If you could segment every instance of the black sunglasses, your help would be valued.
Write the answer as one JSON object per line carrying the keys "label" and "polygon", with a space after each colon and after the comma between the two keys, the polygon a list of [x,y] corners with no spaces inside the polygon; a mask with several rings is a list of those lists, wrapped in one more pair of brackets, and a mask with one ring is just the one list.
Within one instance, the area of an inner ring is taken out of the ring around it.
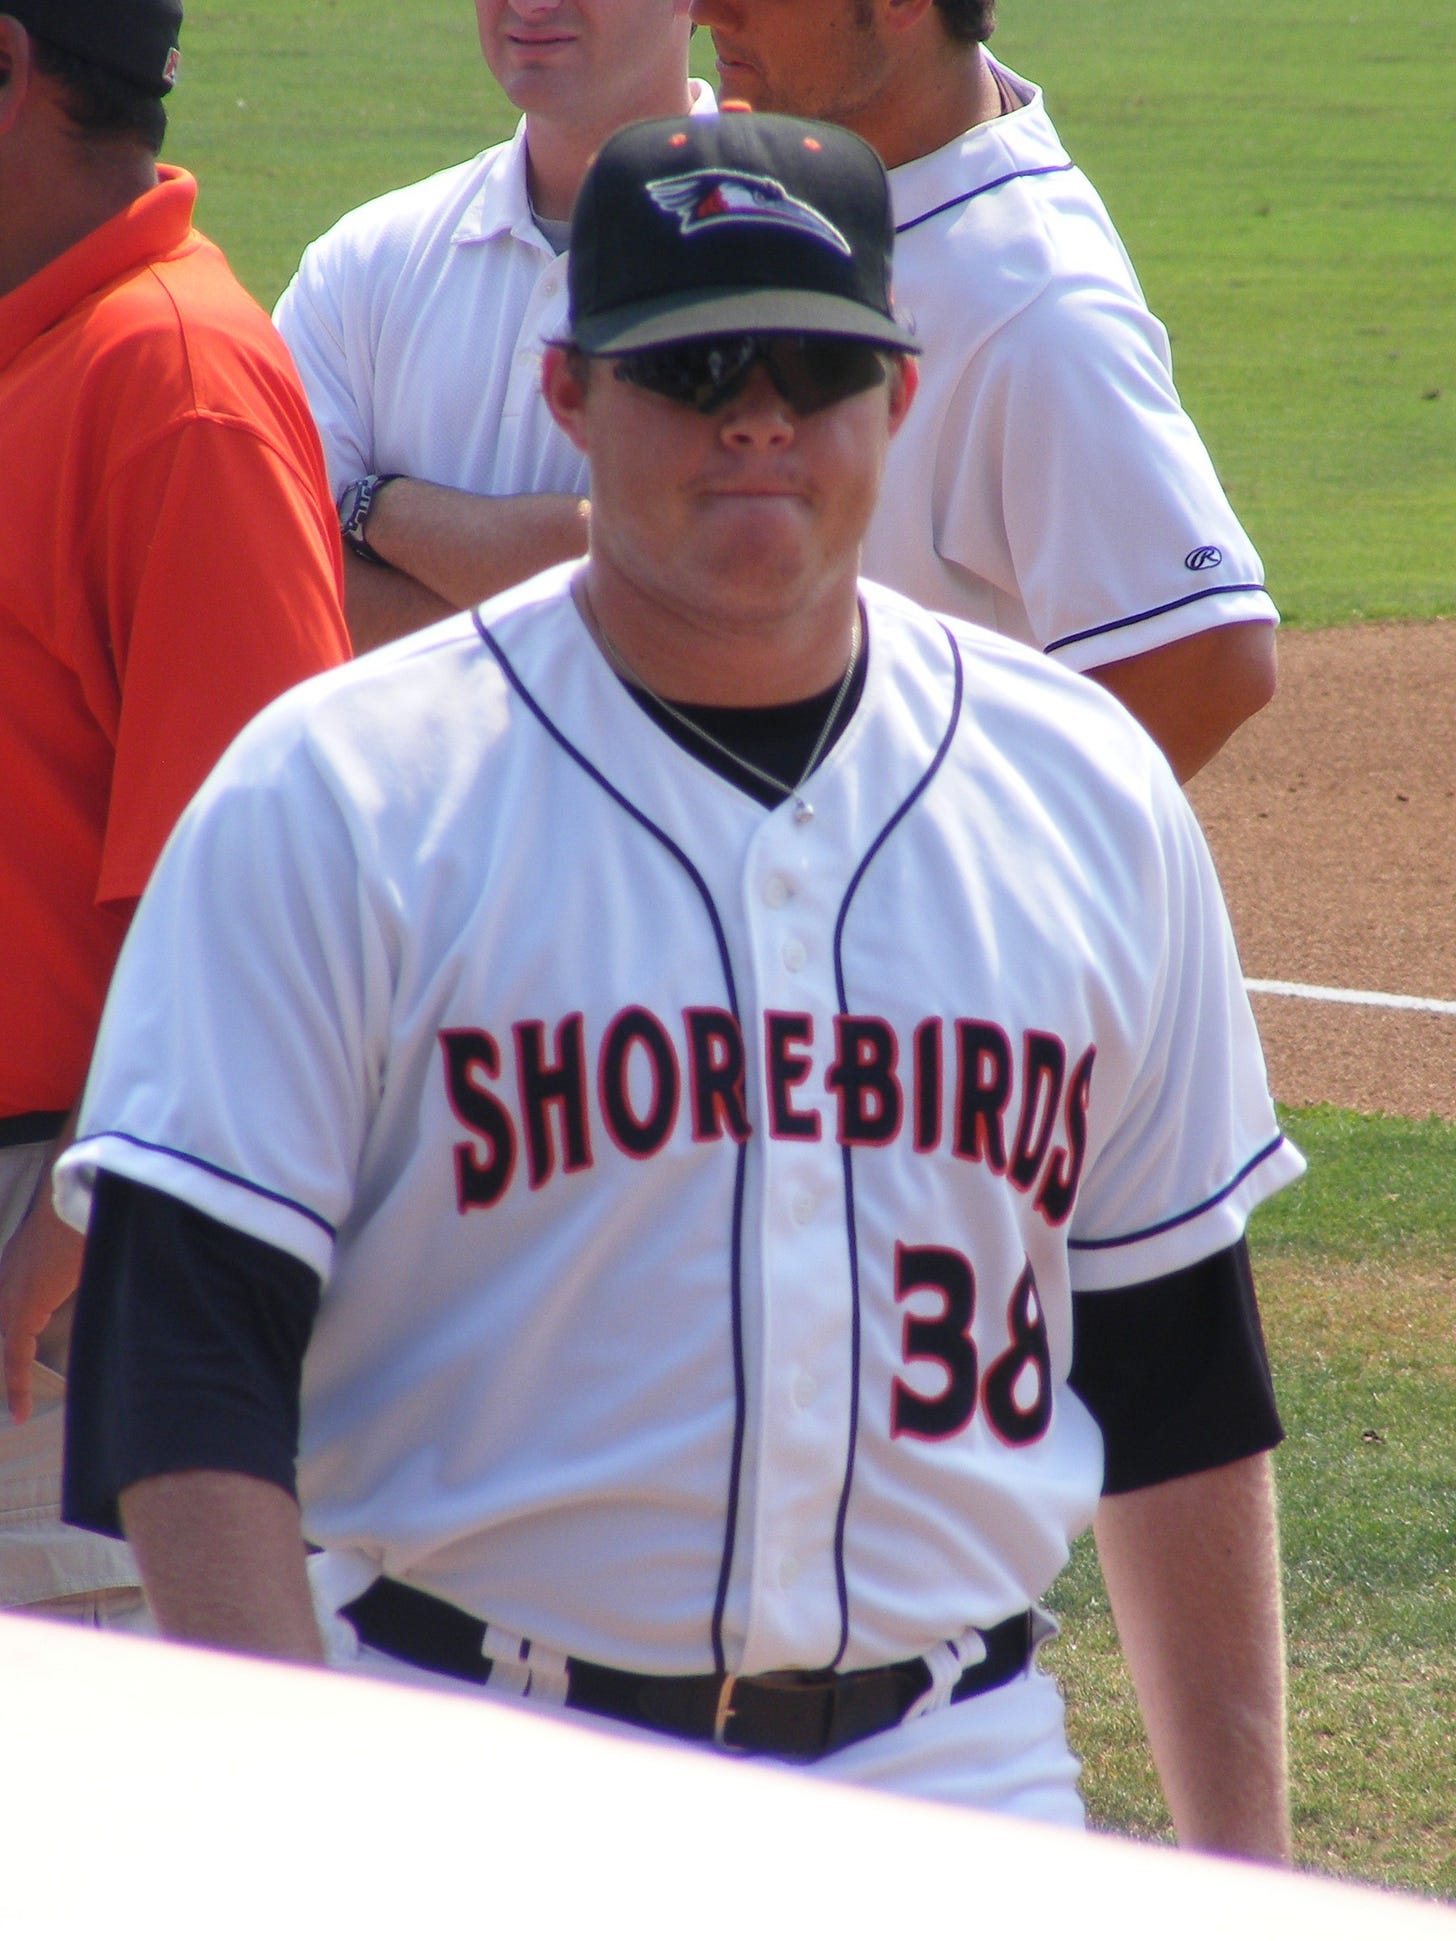
{"label": "black sunglasses", "polygon": [[808,416],[885,382],[888,372],[887,356],[871,343],[827,334],[774,334],[734,335],[677,343],[621,354],[613,362],[617,379],[709,415],[743,392],[754,366],[761,363],[778,393],[799,416]]}

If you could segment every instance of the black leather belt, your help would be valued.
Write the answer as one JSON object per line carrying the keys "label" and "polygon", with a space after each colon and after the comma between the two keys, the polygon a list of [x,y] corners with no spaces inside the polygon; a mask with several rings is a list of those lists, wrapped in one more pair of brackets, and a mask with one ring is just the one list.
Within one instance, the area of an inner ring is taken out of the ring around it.
{"label": "black leather belt", "polygon": [[[711,1674],[674,1677],[631,1673],[569,1657],[567,1706],[686,1740],[798,1761],[812,1761],[899,1723],[933,1683],[922,1657],[858,1672],[783,1672],[747,1677]],[[397,1580],[381,1578],[339,1612],[368,1645],[406,1663],[479,1684],[488,1683],[494,1664],[482,1654],[486,1625],[452,1604]],[[981,1632],[987,1656],[960,1676],[949,1696],[954,1704],[1005,1684],[1027,1668],[1032,1656],[1032,1618],[1026,1611]]]}
{"label": "black leather belt", "polygon": [[65,1125],[68,1115],[65,1111],[37,1111],[0,1119],[0,1150],[25,1145],[48,1143],[54,1140]]}

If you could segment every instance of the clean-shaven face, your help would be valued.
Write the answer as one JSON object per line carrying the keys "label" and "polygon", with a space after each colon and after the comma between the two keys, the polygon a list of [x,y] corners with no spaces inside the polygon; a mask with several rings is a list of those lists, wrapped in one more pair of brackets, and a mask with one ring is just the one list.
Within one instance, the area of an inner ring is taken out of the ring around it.
{"label": "clean-shaven face", "polygon": [[513,105],[524,112],[601,127],[635,117],[641,96],[682,82],[685,72],[682,25],[685,0],[475,0],[481,48],[491,72]]}

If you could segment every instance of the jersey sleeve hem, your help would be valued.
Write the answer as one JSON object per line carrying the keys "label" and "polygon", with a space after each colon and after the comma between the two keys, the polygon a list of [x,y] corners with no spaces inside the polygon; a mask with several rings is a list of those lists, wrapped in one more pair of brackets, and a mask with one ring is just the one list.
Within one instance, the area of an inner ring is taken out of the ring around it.
{"label": "jersey sleeve hem", "polygon": [[335,1228],[317,1212],[260,1184],[240,1178],[204,1160],[118,1132],[102,1132],[83,1139],[66,1153],[55,1171],[55,1204],[62,1218],[80,1231],[87,1229],[97,1174],[102,1170],[170,1195],[217,1221],[296,1257],[325,1280],[334,1259]]}
{"label": "jersey sleeve hem", "polygon": [[1051,641],[1044,650],[1062,666],[1085,673],[1176,643],[1195,634],[1227,626],[1257,622],[1279,623],[1279,611],[1262,585],[1250,584],[1233,587],[1215,587],[1174,600],[1148,611]]}
{"label": "jersey sleeve hem", "polygon": [[1232,1178],[1200,1202],[1144,1228],[1110,1236],[1074,1235],[1068,1243],[1073,1288],[1079,1292],[1113,1290],[1174,1273],[1234,1244],[1243,1236],[1249,1217],[1259,1204],[1303,1175],[1307,1164],[1293,1144],[1280,1133],[1241,1167]]}

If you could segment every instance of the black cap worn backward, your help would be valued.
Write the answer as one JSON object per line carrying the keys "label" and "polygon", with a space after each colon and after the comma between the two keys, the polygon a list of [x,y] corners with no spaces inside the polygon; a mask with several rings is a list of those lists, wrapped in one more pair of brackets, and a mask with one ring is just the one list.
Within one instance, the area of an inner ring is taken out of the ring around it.
{"label": "black cap worn backward", "polygon": [[169,92],[176,81],[182,9],[177,0],[0,0],[0,11],[13,15],[31,34],[61,50],[86,59],[159,97]]}
{"label": "black cap worn backward", "polygon": [[588,171],[574,209],[569,262],[571,339],[587,353],[607,355],[721,334],[757,332],[816,332],[851,337],[908,353],[920,349],[909,330],[895,318],[891,295],[893,224],[887,179],[878,155],[860,138],[836,126],[775,115],[731,112],[635,123],[617,132],[602,147]]}

